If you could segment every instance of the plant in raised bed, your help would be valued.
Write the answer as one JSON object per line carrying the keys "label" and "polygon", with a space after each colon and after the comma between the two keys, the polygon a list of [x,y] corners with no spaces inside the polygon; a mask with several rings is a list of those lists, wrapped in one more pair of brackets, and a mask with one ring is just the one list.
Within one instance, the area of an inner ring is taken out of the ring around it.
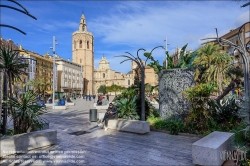
{"label": "plant in raised bed", "polygon": [[14,98],[10,98],[13,108],[13,114],[11,115],[14,122],[14,132],[15,134],[19,134],[29,132],[34,130],[35,129],[40,129],[42,128],[44,124],[44,119],[40,116],[47,112],[44,106],[41,106],[37,105],[37,103],[36,99],[37,95],[35,92],[31,91],[28,91],[24,93],[24,95],[20,98],[21,100],[21,102]]}

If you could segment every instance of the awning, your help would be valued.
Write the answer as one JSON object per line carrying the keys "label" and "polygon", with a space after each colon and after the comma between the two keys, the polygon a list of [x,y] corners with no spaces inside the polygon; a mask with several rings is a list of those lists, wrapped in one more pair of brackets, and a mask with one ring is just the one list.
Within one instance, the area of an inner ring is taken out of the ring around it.
{"label": "awning", "polygon": [[50,94],[54,93],[50,90],[45,90],[45,93]]}

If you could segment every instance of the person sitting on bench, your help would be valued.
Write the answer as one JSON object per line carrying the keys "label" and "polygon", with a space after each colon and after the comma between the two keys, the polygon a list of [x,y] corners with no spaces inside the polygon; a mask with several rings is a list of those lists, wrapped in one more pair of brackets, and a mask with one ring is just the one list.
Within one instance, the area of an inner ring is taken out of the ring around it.
{"label": "person sitting on bench", "polygon": [[67,101],[68,102],[72,102],[70,98],[68,96]]}
{"label": "person sitting on bench", "polygon": [[105,113],[104,117],[102,121],[103,124],[104,122],[104,128],[106,132],[108,129],[108,123],[109,119],[116,119],[117,117],[118,112],[115,106],[111,103],[110,103],[106,113]]}
{"label": "person sitting on bench", "polygon": [[97,101],[97,105],[102,105],[102,102],[99,98]]}

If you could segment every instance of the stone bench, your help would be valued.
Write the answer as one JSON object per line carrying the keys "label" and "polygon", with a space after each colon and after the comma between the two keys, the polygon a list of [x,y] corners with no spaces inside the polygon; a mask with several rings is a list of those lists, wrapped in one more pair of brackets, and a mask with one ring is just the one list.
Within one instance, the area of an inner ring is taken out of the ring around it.
{"label": "stone bench", "polygon": [[223,132],[214,131],[214,132],[208,135],[192,144],[192,154],[193,164],[198,165],[218,165],[216,166],[222,165],[225,161],[226,159],[223,158],[222,155],[224,151],[230,151],[231,149],[230,142],[233,135],[233,133]]}
{"label": "stone bench", "polygon": [[13,154],[18,153],[26,153],[30,150],[42,147],[51,145],[56,144],[57,140],[57,132],[56,130],[46,129],[47,130],[42,130],[28,133],[20,134],[17,135],[4,137],[0,139],[0,157],[2,157]]}
{"label": "stone bench", "polygon": [[150,126],[149,122],[136,120],[119,119],[113,119],[108,121],[108,128],[113,129],[117,129],[115,130],[130,132],[134,133],[145,134],[150,132]]}
{"label": "stone bench", "polygon": [[63,106],[54,106],[53,110],[54,109],[62,109],[66,110],[67,107],[65,105]]}
{"label": "stone bench", "polygon": [[98,117],[99,121],[101,118],[102,120],[106,112],[98,112]]}
{"label": "stone bench", "polygon": [[64,105],[69,106],[74,106],[76,104],[73,102],[66,102],[66,104]]}
{"label": "stone bench", "polygon": [[45,103],[46,107],[53,107],[53,103],[46,103],[46,105]]}
{"label": "stone bench", "polygon": [[100,106],[96,106],[94,107],[98,110],[104,110],[108,109],[109,105],[102,105]]}

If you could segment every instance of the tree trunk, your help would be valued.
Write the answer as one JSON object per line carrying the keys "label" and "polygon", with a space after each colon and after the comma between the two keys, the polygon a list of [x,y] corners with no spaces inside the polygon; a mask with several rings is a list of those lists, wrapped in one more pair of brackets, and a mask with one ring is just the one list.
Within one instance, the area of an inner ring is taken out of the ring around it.
{"label": "tree trunk", "polygon": [[216,101],[219,102],[221,102],[219,101],[225,97],[223,96],[225,96],[232,90],[236,87],[236,84],[238,86],[239,85],[241,81],[238,79],[233,79],[223,92],[222,94],[217,97]]}
{"label": "tree trunk", "polygon": [[220,67],[218,65],[218,72],[217,77],[219,89],[219,95],[221,95],[223,90],[222,89],[222,75],[220,71]]}
{"label": "tree trunk", "polygon": [[12,73],[8,72],[9,84],[10,93],[9,96],[10,111],[13,118],[13,124],[14,130],[14,134],[17,134],[18,133],[17,128],[17,123],[15,117],[14,119],[15,116],[13,111],[11,99],[13,98],[12,89],[12,81],[11,74]]}

